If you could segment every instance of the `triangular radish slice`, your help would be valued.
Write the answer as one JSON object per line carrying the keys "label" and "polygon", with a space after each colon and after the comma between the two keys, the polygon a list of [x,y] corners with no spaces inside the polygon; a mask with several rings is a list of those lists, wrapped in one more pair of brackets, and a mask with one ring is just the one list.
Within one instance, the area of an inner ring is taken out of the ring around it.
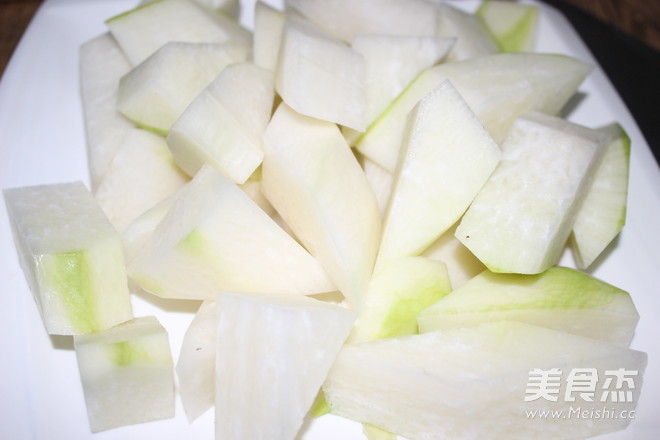
{"label": "triangular radish slice", "polygon": [[208,166],[204,166],[191,182],[186,186],[179,198],[130,265],[129,274],[144,289],[163,297],[186,299],[213,299],[218,290],[278,293],[298,295],[320,293],[336,290],[317,261],[279,226],[239,187]]}

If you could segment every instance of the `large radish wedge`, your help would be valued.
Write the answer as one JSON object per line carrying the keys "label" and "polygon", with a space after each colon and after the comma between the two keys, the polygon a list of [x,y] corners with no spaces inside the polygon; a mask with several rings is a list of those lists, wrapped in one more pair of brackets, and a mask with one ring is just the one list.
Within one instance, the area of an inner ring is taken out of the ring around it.
{"label": "large radish wedge", "polygon": [[476,325],[485,322],[501,320],[513,320],[573,333],[627,347],[632,339],[639,316],[630,296],[627,292],[573,269],[562,267],[554,267],[539,275],[500,274],[484,271],[419,314],[418,319],[420,332]]}
{"label": "large radish wedge", "polygon": [[143,317],[134,319],[102,332],[74,337],[75,350],[83,388],[91,431],[97,432],[131,424],[142,423],[174,417],[175,403],[173,363],[167,333],[155,317]]}
{"label": "large radish wedge", "polygon": [[630,139],[620,125],[615,123],[598,130],[610,136],[605,154],[597,170],[592,184],[579,210],[572,232],[572,240],[578,267],[582,269],[588,268],[622,230],[626,220],[626,214],[630,157]]}
{"label": "large radish wedge", "polygon": [[164,45],[145,61],[134,68],[120,80],[118,93],[117,108],[126,117],[140,127],[165,135],[187,107],[206,86],[230,64],[246,60],[248,50],[243,46],[230,43],[215,44],[211,43],[186,43],[172,42]]}
{"label": "large radish wedge", "polygon": [[[625,428],[631,422],[630,411],[635,411],[647,361],[646,353],[560,331],[509,321],[500,321],[476,326],[346,345],[340,352],[322,389],[333,413],[364,423],[368,423],[411,439],[440,440],[451,438],[480,439],[532,438],[542,440],[581,439]],[[538,411],[560,411],[565,417],[539,418]],[[580,417],[575,411],[587,410],[587,415],[592,409],[601,411],[600,417]],[[609,411],[610,417],[601,415],[604,407]],[[623,379],[621,387],[616,384],[618,376]]]}
{"label": "large radish wedge", "polygon": [[502,141],[515,118],[529,110],[534,110],[551,114],[557,114],[574,93],[593,67],[583,62],[566,56],[528,53],[498,54],[457,62],[445,63],[429,68],[417,77],[368,128],[366,132],[357,140],[356,145],[359,151],[391,172],[395,170],[405,132],[407,116],[417,103],[442,82],[449,79],[463,97],[496,142]]}
{"label": "large radish wedge", "polygon": [[239,26],[237,22],[220,13],[208,13],[193,1],[185,0],[156,0],[142,5],[107,20],[106,23],[111,33],[134,67],[138,65],[167,43],[174,42],[201,43],[220,43],[231,42],[242,45],[247,49],[251,44],[250,33]]}
{"label": "large radish wedge", "polygon": [[216,439],[286,440],[295,438],[316,396],[348,334],[355,319],[355,313],[349,309],[309,298],[277,295],[246,295],[224,292],[217,296],[216,373]]}
{"label": "large radish wedge", "polygon": [[462,219],[455,233],[456,237],[480,259],[491,271],[528,274],[540,273],[559,262],[582,200],[587,192],[605,150],[607,138],[603,133],[559,118],[537,113],[529,113],[515,122],[502,146],[502,159],[493,174],[474,200]]}
{"label": "large radish wedge", "polygon": [[300,115],[283,103],[275,113],[266,131],[265,138],[266,151],[262,168],[262,190],[271,203],[309,252],[317,258],[337,287],[355,308],[360,306],[372,271],[381,233],[380,216],[375,196],[357,160],[335,124]]}
{"label": "large radish wedge", "polygon": [[185,299],[213,299],[219,290],[233,290],[243,292],[262,292],[301,295],[335,291],[334,287],[317,261],[283,230],[241,189],[209,166],[204,166],[188,185],[129,266],[129,275],[144,289],[161,297]]}
{"label": "large radish wedge", "polygon": [[384,220],[383,235],[376,265],[401,257],[419,255],[460,218],[483,186],[497,165],[501,155],[500,150],[460,94],[449,81],[445,81],[429,93],[418,105],[410,116],[410,124],[401,153],[400,163],[395,174],[394,187]]}
{"label": "large radish wedge", "polygon": [[20,263],[49,334],[67,335],[93,333],[109,328],[132,318],[123,250],[120,236],[110,223],[90,193],[81,182],[77,182],[8,189],[3,191]]}

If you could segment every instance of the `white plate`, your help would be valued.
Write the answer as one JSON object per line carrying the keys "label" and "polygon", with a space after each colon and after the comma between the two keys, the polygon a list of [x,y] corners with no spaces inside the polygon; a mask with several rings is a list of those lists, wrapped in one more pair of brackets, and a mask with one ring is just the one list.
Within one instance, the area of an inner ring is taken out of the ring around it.
{"label": "white plate", "polygon": [[[78,180],[88,182],[84,135],[78,89],[78,47],[85,41],[105,31],[103,20],[134,6],[137,0],[49,0],[41,7],[20,43],[0,84],[0,188]],[[94,435],[89,433],[84,402],[75,359],[69,338],[47,336],[17,261],[5,212],[0,208],[0,333],[0,348],[3,358],[0,370],[0,439],[166,439],[214,438],[212,412],[208,412],[190,426],[178,401],[175,419],[125,427]],[[631,169],[628,222],[615,247],[594,271],[594,275],[630,292],[642,316],[632,347],[649,353],[649,363],[635,420],[627,430],[601,437],[605,439],[660,439],[660,371],[657,363],[660,356],[660,276],[660,173],[653,156],[634,121],[603,72],[597,68],[579,90],[585,95],[569,117],[575,122],[594,127],[617,121],[623,125],[632,140]],[[538,47],[540,51],[568,54],[596,64],[593,58],[570,25],[560,14],[544,5],[539,5],[542,9]],[[192,317],[190,307],[164,312],[156,299],[135,298],[135,314],[156,313],[169,331],[175,357],[186,326]],[[305,439],[362,439],[361,425],[326,415],[313,423],[305,432]],[[243,19],[249,23],[251,9],[248,5]],[[473,8],[475,2],[462,2],[462,7]],[[568,254],[564,263],[572,264]]]}

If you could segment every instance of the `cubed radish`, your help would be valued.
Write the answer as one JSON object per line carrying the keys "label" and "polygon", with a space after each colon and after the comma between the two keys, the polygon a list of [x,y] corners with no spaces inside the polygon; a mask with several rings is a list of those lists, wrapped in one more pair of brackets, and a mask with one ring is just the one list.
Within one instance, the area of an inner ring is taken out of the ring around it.
{"label": "cubed radish", "polygon": [[98,432],[122,426],[169,418],[174,416],[174,382],[173,365],[167,333],[155,317],[140,317],[101,332],[74,337],[76,355],[84,393],[90,427],[92,432]]}
{"label": "cubed radish", "polygon": [[8,189],[3,191],[20,263],[49,334],[66,335],[93,333],[109,328],[132,318],[124,257],[120,236],[110,223],[90,193],[81,182],[75,182]]}

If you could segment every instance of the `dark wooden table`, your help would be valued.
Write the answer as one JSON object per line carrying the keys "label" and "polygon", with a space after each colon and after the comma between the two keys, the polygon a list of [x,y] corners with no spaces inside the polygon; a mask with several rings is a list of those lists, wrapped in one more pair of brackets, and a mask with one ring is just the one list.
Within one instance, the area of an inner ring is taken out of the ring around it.
{"label": "dark wooden table", "polygon": [[[660,52],[660,1],[656,0],[561,0],[565,3],[570,3],[603,21],[633,36],[656,50]],[[0,73],[3,72],[17,44],[27,25],[41,3],[41,0],[0,0]]]}

